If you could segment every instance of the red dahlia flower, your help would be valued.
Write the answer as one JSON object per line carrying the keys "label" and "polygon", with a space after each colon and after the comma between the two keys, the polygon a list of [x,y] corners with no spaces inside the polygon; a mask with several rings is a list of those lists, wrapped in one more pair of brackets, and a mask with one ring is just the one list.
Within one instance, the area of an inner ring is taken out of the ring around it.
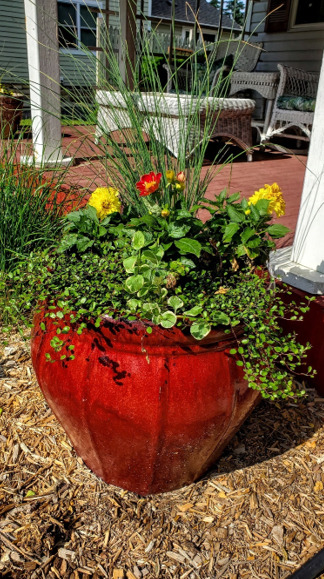
{"label": "red dahlia flower", "polygon": [[140,196],[147,196],[153,193],[158,189],[162,175],[162,173],[158,173],[150,172],[150,173],[142,176],[139,182],[136,183],[136,187],[140,192]]}

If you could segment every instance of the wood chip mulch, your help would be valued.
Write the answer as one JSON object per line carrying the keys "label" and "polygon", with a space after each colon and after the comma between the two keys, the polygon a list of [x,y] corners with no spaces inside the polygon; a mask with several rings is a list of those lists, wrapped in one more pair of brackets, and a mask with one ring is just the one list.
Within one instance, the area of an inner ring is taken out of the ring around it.
{"label": "wood chip mulch", "polygon": [[324,399],[317,396],[314,390],[309,390],[307,398],[298,403],[261,403],[235,437],[211,472],[198,482],[178,491],[144,498],[102,482],[77,457],[61,427],[49,409],[36,383],[29,353],[29,342],[14,334],[0,348],[0,578],[32,579],[79,578],[140,579],[144,578],[207,579],[285,579],[324,546]]}

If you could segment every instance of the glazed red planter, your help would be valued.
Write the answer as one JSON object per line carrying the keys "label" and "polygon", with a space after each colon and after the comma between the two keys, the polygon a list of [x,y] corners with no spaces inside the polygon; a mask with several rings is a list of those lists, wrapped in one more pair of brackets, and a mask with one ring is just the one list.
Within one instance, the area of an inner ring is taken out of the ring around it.
{"label": "glazed red planter", "polygon": [[[36,316],[32,342],[32,360],[39,384],[49,405],[67,433],[76,451],[92,471],[107,482],[143,495],[174,490],[198,479],[214,462],[259,400],[259,393],[248,388],[234,357],[229,354],[229,348],[233,346],[233,338],[217,330],[200,342],[176,329],[165,330],[153,325],[149,335],[143,323],[137,322],[115,321],[110,318],[105,319],[99,329],[89,326],[80,336],[75,332],[68,334],[68,344],[75,345],[75,361],[58,361],[61,354],[69,352],[64,348],[53,363],[46,361],[45,354],[53,351],[49,345],[57,329],[51,319],[44,317],[45,310]],[[46,332],[40,329],[40,322],[46,323]]]}

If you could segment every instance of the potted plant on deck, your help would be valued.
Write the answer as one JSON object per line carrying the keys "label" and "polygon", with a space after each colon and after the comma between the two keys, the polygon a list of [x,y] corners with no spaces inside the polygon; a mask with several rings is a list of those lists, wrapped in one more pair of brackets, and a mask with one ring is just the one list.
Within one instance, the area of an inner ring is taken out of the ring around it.
{"label": "potted plant on deck", "polygon": [[[75,448],[92,470],[107,481],[143,495],[171,490],[194,481],[209,468],[262,395],[275,400],[301,396],[305,391],[291,377],[305,357],[307,348],[298,344],[293,335],[283,335],[279,322],[282,317],[298,318],[301,311],[293,306],[284,306],[280,290],[267,278],[264,268],[275,239],[284,235],[287,229],[271,222],[272,216],[284,212],[282,193],[276,184],[259,189],[247,200],[223,191],[211,201],[206,198],[208,185],[224,162],[216,157],[205,171],[203,165],[208,145],[218,120],[218,114],[205,115],[205,95],[210,93],[212,79],[207,66],[204,80],[194,78],[192,95],[182,96],[175,77],[176,93],[171,99],[164,92],[151,60],[147,60],[146,79],[140,76],[136,65],[129,88],[121,76],[118,57],[107,47],[108,74],[102,77],[103,88],[116,101],[111,110],[114,131],[98,110],[95,155],[106,183],[93,192],[86,207],[67,215],[62,239],[49,251],[35,252],[12,280],[19,287],[25,304],[38,302],[32,340],[32,359],[39,383],[50,406],[66,430]],[[222,110],[224,87],[220,82],[213,92],[217,112]],[[200,210],[208,208],[210,218],[203,222]],[[171,153],[175,140],[177,144],[176,159]],[[92,135],[86,145],[93,146]]]}
{"label": "potted plant on deck", "polygon": [[7,87],[0,83],[0,134],[1,138],[8,138],[10,134],[17,131],[22,117],[22,104],[21,95],[14,92]]}
{"label": "potted plant on deck", "polygon": [[[292,334],[284,335],[280,327],[281,317],[297,319],[301,312],[292,304],[284,305],[281,292],[264,274],[264,268],[275,239],[285,235],[287,228],[270,222],[273,214],[284,214],[284,200],[277,184],[261,188],[247,200],[223,191],[211,201],[203,198],[196,204],[191,203],[188,174],[171,170],[152,170],[137,181],[135,197],[139,202],[127,204],[115,187],[99,188],[92,194],[86,207],[68,214],[63,236],[55,250],[35,257],[27,277],[41,301],[37,309],[32,342],[32,358],[38,381],[50,406],[66,430],[74,446],[89,467],[106,481],[143,495],[171,490],[194,481],[208,469],[262,396],[273,400],[300,397],[305,391],[293,378],[308,349],[298,344]],[[208,207],[210,218],[204,223],[196,214],[203,207]]]}

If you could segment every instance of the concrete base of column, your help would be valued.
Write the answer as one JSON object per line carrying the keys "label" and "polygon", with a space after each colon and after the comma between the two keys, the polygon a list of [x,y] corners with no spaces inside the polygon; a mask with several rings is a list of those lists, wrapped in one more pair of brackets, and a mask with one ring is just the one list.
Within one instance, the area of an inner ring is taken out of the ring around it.
{"label": "concrete base of column", "polygon": [[65,167],[73,163],[73,157],[66,157],[56,158],[45,160],[40,160],[33,156],[23,156],[23,154],[20,158],[20,163],[22,164],[35,166],[37,168],[52,168],[60,166],[64,166]]}
{"label": "concrete base of column", "polygon": [[313,295],[324,295],[324,274],[317,271],[309,269],[291,260],[292,247],[285,247],[274,252],[270,255],[269,272],[275,277],[279,278],[284,282]]}

